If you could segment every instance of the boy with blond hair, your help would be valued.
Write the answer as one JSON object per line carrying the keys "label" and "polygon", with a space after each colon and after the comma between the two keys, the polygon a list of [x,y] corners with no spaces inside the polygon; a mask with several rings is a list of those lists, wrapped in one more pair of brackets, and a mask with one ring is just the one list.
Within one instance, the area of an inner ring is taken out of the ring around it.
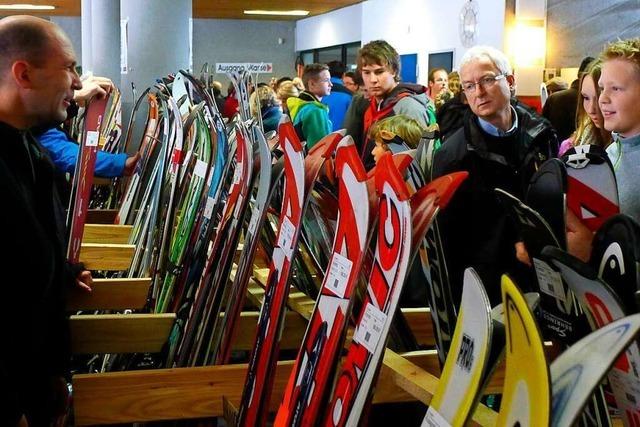
{"label": "boy with blond hair", "polygon": [[640,194],[637,190],[637,176],[640,171],[638,167],[640,163],[640,110],[637,105],[640,100],[640,38],[636,38],[614,42],[607,46],[600,56],[603,62],[601,75],[598,84],[601,90],[598,102],[603,115],[605,129],[616,133],[615,140],[607,149],[608,155],[614,165],[620,200],[621,212],[630,216],[640,223]]}

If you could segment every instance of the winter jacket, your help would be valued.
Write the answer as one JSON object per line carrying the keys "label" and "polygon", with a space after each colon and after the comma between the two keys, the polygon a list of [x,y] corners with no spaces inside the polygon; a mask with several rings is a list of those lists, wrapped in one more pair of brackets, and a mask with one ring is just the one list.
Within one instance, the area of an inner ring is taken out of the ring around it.
{"label": "winter jacket", "polygon": [[474,267],[481,278],[494,305],[500,302],[500,276],[508,272],[516,278],[521,277],[523,281],[515,280],[521,287],[526,288],[529,272],[516,260],[514,245],[519,239],[514,225],[494,194],[494,188],[500,188],[519,198],[523,198],[530,179],[535,171],[544,161],[557,155],[558,144],[555,132],[547,120],[537,115],[533,110],[514,100],[513,104],[518,118],[518,127],[511,133],[504,136],[493,136],[485,132],[480,126],[477,118],[470,109],[465,115],[464,126],[444,141],[434,157],[431,177],[436,178],[455,171],[469,171],[469,177],[461,186],[447,208],[439,214],[438,219],[454,301],[460,302],[463,272],[468,267]]}
{"label": "winter jacket", "polygon": [[[57,128],[52,128],[39,135],[36,136],[41,145],[46,149],[57,170],[62,173],[74,173],[77,160],[80,150],[80,146],[76,143],[70,140],[64,132]],[[128,157],[126,153],[115,154],[102,151],[98,151],[96,159],[94,175],[100,177],[108,178],[119,177],[123,175],[126,159]]]}
{"label": "winter jacket", "polygon": [[325,105],[329,108],[329,118],[332,123],[332,130],[334,131],[342,129],[345,115],[351,103],[352,97],[352,93],[347,89],[344,86],[341,79],[333,77],[331,78],[332,86],[331,93],[323,97],[321,103]]}
{"label": "winter jacket", "polygon": [[[374,96],[369,101],[369,105],[362,116],[358,116],[347,113],[350,123],[344,122],[347,129],[359,126],[362,130],[362,140],[355,142],[361,150],[361,155],[365,164],[365,167],[369,168],[373,166],[374,162],[371,154],[375,141],[368,139],[368,131],[373,123],[390,116],[402,114],[412,118],[426,128],[435,121],[434,110],[426,93],[426,87],[414,84],[399,83],[388,95],[386,98],[379,103]],[[355,108],[353,103],[351,108]]]}
{"label": "winter jacket", "polygon": [[262,120],[264,132],[266,133],[270,131],[277,130],[278,125],[283,113],[279,106],[271,106],[262,110]]}
{"label": "winter jacket", "polygon": [[49,379],[67,374],[70,355],[68,325],[65,313],[65,290],[72,282],[74,277],[66,262],[64,216],[54,182],[55,169],[45,151],[29,132],[19,130],[0,122],[0,199],[4,202],[0,213],[0,222],[3,226],[2,236],[7,248],[0,260],[1,280],[4,304],[0,314],[3,345],[0,354],[0,411],[4,423],[15,425],[20,414],[28,414],[30,425],[46,425],[45,420],[35,415],[47,412],[47,404],[51,399]]}
{"label": "winter jacket", "polygon": [[287,104],[293,124],[299,136],[302,140],[307,142],[306,149],[311,149],[320,139],[332,132],[332,124],[328,115],[328,107],[319,102],[315,96],[309,92],[303,91],[298,98],[288,98]]}

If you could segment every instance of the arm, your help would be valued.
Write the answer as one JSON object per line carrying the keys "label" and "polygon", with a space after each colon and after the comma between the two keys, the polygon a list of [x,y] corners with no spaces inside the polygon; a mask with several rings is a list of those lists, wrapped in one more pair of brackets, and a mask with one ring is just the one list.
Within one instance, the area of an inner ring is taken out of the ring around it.
{"label": "arm", "polygon": [[307,113],[302,122],[303,133],[307,140],[307,147],[310,148],[321,139],[332,131],[332,125],[325,110],[309,106]]}

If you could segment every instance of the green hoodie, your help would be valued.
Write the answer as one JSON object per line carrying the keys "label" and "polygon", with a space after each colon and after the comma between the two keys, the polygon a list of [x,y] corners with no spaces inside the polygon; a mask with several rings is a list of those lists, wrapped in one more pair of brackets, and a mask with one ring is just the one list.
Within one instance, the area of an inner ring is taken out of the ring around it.
{"label": "green hoodie", "polygon": [[328,107],[320,103],[315,96],[308,92],[303,91],[298,98],[288,98],[287,105],[294,126],[301,139],[307,141],[307,149],[311,149],[317,142],[332,131],[332,124],[328,115]]}

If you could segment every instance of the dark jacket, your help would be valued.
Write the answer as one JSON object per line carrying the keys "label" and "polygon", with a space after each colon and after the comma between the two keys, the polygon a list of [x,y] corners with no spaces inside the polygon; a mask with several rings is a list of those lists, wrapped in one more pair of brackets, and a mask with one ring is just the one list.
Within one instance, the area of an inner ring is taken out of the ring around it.
{"label": "dark jacket", "polygon": [[[347,112],[345,119],[344,127],[348,129],[358,128],[362,129],[361,140],[354,140],[360,151],[366,168],[372,167],[374,163],[371,153],[375,142],[369,139],[367,134],[372,124],[387,117],[402,114],[412,118],[426,128],[436,119],[433,115],[433,109],[429,99],[426,94],[426,88],[422,85],[403,83],[399,83],[380,103],[372,96],[369,101],[369,105],[361,116]],[[359,106],[352,103],[350,109]]]}
{"label": "dark jacket", "polygon": [[463,126],[465,114],[469,110],[469,106],[461,100],[464,95],[461,91],[460,93],[444,103],[436,113],[436,118],[439,128],[441,139],[444,140],[454,133]]}
{"label": "dark jacket", "polygon": [[[4,305],[0,313],[2,329],[2,350],[0,354],[0,414],[11,426],[23,412],[32,415],[46,411],[50,377],[66,375],[69,361],[68,325],[65,315],[65,291],[73,277],[65,262],[64,217],[54,182],[54,166],[37,141],[27,132],[20,131],[0,122],[0,199],[4,202],[0,213],[0,223],[3,227],[3,241],[6,249],[0,260],[1,281]],[[30,424],[39,425],[36,418],[32,418]]]}
{"label": "dark jacket", "polygon": [[[522,199],[532,175],[540,164],[557,154],[558,144],[554,130],[546,120],[524,105],[514,100],[513,104],[518,118],[518,127],[510,136],[496,137],[486,133],[481,129],[476,116],[469,110],[465,116],[464,126],[445,141],[435,155],[432,170],[434,178],[456,171],[469,171],[469,177],[461,186],[447,208],[440,213],[438,218],[454,300],[459,304],[462,288],[462,280],[464,269],[470,266],[476,269],[483,281],[493,305],[500,302],[500,276],[508,271],[517,277],[526,270],[516,259],[514,245],[518,239],[514,225],[494,194],[494,188],[501,188]],[[522,287],[526,287],[524,283],[519,283]]]}
{"label": "dark jacket", "polygon": [[267,133],[267,132],[277,130],[279,122],[283,114],[281,108],[278,106],[270,106],[262,109],[262,119],[264,132]]}
{"label": "dark jacket", "polygon": [[550,95],[543,107],[542,113],[543,117],[547,118],[556,131],[558,136],[558,141],[563,141],[571,136],[575,129],[576,123],[576,115],[578,96],[579,81],[575,80],[568,89],[559,91]]}

